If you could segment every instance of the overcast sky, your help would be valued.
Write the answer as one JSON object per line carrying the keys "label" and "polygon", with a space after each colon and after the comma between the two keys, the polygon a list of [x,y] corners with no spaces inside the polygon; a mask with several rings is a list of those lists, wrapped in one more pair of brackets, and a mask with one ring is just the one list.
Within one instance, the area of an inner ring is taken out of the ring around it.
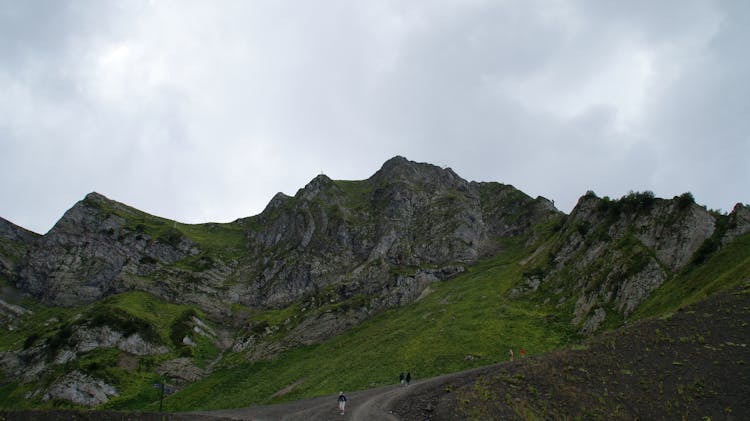
{"label": "overcast sky", "polygon": [[293,194],[321,172],[334,179],[366,179],[393,155],[452,168],[465,179],[510,183],[532,196],[543,195],[567,213],[587,190],[617,198],[632,190],[650,190],[662,198],[690,191],[699,203],[728,212],[736,202],[750,202],[750,1],[484,1],[480,0],[376,1],[60,1],[0,0],[0,217],[44,234],[74,203],[93,190],[153,214],[185,222],[227,221],[259,213],[277,191]]}

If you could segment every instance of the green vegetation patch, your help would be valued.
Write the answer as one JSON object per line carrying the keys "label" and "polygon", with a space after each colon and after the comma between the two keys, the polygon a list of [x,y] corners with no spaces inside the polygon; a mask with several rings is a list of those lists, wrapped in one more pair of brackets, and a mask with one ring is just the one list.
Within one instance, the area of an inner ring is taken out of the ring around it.
{"label": "green vegetation patch", "polygon": [[191,307],[188,306],[172,304],[145,292],[131,291],[106,298],[97,305],[112,309],[115,312],[119,311],[129,315],[136,320],[140,320],[148,324],[160,340],[161,343],[170,343],[172,323]]}

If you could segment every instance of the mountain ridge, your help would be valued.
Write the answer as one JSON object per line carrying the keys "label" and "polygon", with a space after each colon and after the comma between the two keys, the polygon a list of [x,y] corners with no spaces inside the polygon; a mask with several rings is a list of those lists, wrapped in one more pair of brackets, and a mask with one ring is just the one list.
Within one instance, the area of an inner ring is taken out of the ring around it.
{"label": "mountain ridge", "polygon": [[[740,256],[744,246],[735,246],[750,230],[750,207],[738,204],[728,216],[699,206],[689,193],[669,199],[655,198],[651,192],[634,192],[615,200],[586,193],[568,216],[543,197],[533,198],[506,183],[466,181],[451,170],[394,156],[367,180],[335,180],[319,174],[292,196],[277,193],[260,214],[225,223],[185,224],[154,216],[94,192],[77,203],[42,237],[0,220],[0,278],[4,279],[3,300],[13,286],[35,298],[10,300],[39,313],[31,316],[0,308],[11,330],[0,356],[0,366],[6,374],[32,368],[43,374],[42,385],[28,391],[38,397],[64,389],[61,384],[95,383],[102,370],[90,359],[122,357],[138,349],[138,365],[157,368],[183,387],[185,379],[217,381],[213,369],[263,363],[324,345],[376,318],[416,306],[435,308],[420,316],[432,321],[436,310],[448,327],[472,308],[464,296],[482,303],[489,295],[499,300],[474,316],[491,325],[511,313],[527,321],[517,325],[539,339],[539,351],[618,326],[638,315],[639,308],[676,282],[726,249]],[[486,342],[479,351],[450,359],[449,367],[463,367],[486,353]],[[444,292],[450,282],[468,286],[475,278],[482,291]],[[465,306],[450,318],[444,313],[454,302]],[[161,321],[148,312],[166,308]],[[122,397],[116,402],[138,402],[136,397]],[[72,363],[77,371],[60,372]],[[144,383],[150,377],[148,369],[141,374]],[[745,263],[735,263],[741,276]],[[448,358],[437,355],[435,365]],[[437,301],[435,290],[446,296]],[[50,305],[67,306],[52,311]]]}

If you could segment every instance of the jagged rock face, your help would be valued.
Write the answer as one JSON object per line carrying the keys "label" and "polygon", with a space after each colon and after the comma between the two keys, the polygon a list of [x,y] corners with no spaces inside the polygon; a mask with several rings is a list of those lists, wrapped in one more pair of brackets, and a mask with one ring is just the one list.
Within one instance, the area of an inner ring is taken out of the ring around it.
{"label": "jagged rock face", "polygon": [[44,400],[57,399],[63,399],[79,405],[92,406],[96,406],[108,401],[109,397],[118,394],[117,390],[103,381],[92,377],[76,370],[65,375],[52,385],[50,387],[44,397]]}
{"label": "jagged rock face", "polygon": [[605,321],[608,313],[615,312],[626,317],[672,274],[686,266],[704,242],[712,236],[716,228],[716,220],[706,209],[688,201],[655,199],[647,194],[635,194],[613,202],[590,194],[581,198],[548,252],[549,260],[545,269],[530,272],[525,278],[525,289],[536,290],[540,284],[551,283],[559,294],[573,294],[576,298],[573,322],[585,334],[594,333]]}
{"label": "jagged rock face", "polygon": [[[389,288],[395,279],[388,271],[393,267],[429,267],[437,270],[436,280],[457,272],[443,269],[474,263],[481,255],[494,251],[496,237],[523,234],[534,224],[560,213],[545,199],[534,200],[512,187],[494,183],[470,183],[462,179],[451,170],[414,162],[398,157],[388,161],[371,179],[358,182],[336,182],[323,175],[317,177],[293,197],[278,194],[258,218],[263,229],[250,233],[249,238],[254,259],[265,263],[252,278],[256,279],[252,289],[266,294],[255,298],[272,305],[285,305],[323,286],[347,282],[351,293],[374,294]],[[418,289],[406,291],[396,289],[381,301],[400,304],[407,301],[396,297],[401,295],[418,296],[425,283],[414,282]]]}
{"label": "jagged rock face", "polygon": [[123,280],[129,275],[149,275],[155,268],[154,263],[169,264],[194,253],[193,244],[183,236],[173,240],[169,243],[155,239],[128,228],[124,219],[104,211],[104,207],[123,206],[93,192],[68,211],[54,227],[34,244],[27,256],[19,277],[19,287],[47,301],[60,305],[73,305],[90,302],[105,296],[126,290]]}
{"label": "jagged rock face", "polygon": [[189,358],[178,358],[176,359],[166,361],[157,368],[157,373],[168,378],[175,383],[181,384],[193,382],[205,376],[206,374],[205,370],[195,366]]}
{"label": "jagged rock face", "polygon": [[110,348],[116,348],[134,355],[147,355],[162,354],[169,351],[165,346],[153,344],[145,340],[137,333],[132,334],[127,336],[118,331],[106,326],[91,328],[79,328],[73,334],[71,340],[75,343],[74,352],[79,353],[90,351],[95,349]]}
{"label": "jagged rock face", "polygon": [[741,203],[735,204],[735,206],[729,216],[729,220],[727,230],[721,242],[725,245],[732,241],[738,237],[747,233],[750,232],[750,207]]}
{"label": "jagged rock face", "polygon": [[24,229],[0,217],[0,276],[4,277],[7,279],[13,279],[18,268],[20,262],[33,242],[39,237],[39,235]]}
{"label": "jagged rock face", "polygon": [[[704,241],[713,234],[715,227],[715,220],[706,209],[693,203],[681,208],[677,200],[668,200],[656,199],[644,209],[625,210],[613,216],[611,208],[617,204],[609,204],[603,199],[587,196],[583,196],[569,217],[573,224],[587,224],[586,234],[600,235],[599,240],[619,239],[630,233],[645,246],[654,251],[660,263],[673,270],[679,269],[685,266]],[[587,238],[591,243],[591,235]],[[564,261],[566,256],[560,256]],[[578,241],[579,246],[584,244]]]}
{"label": "jagged rock face", "polygon": [[20,243],[29,243],[36,239],[39,235],[14,224],[1,217],[0,218],[0,239]]}
{"label": "jagged rock face", "polygon": [[[651,212],[645,215],[637,217],[633,224],[635,235],[644,245],[654,250],[659,261],[672,270],[678,270],[687,265],[697,250],[713,233],[716,227],[715,219],[703,208],[694,204],[683,210],[679,210],[677,202],[662,202],[652,208]],[[660,221],[669,221],[664,224]]]}

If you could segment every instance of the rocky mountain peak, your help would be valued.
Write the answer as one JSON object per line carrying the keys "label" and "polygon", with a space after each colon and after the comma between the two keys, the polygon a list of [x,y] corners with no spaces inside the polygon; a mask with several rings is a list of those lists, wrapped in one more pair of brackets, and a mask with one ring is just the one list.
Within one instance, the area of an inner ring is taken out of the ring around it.
{"label": "rocky mountain peak", "polygon": [[299,190],[296,196],[306,200],[309,200],[319,195],[323,191],[328,188],[334,185],[334,181],[324,174],[320,174],[312,180],[303,188]]}
{"label": "rocky mountain peak", "polygon": [[271,211],[280,207],[287,201],[292,198],[282,192],[278,192],[273,197],[266,206],[260,215],[266,214]]}
{"label": "rocky mountain peak", "polygon": [[40,235],[16,225],[9,221],[1,217],[0,218],[0,239],[16,242],[31,242]]}
{"label": "rocky mountain peak", "polygon": [[19,263],[32,245],[40,236],[40,235],[18,226],[0,217],[0,278],[12,279]]}
{"label": "rocky mountain peak", "polygon": [[750,232],[750,206],[738,202],[734,207],[732,211],[728,216],[728,224],[726,232],[722,241],[725,245],[738,237],[746,233]]}
{"label": "rocky mountain peak", "polygon": [[97,192],[90,192],[85,196],[84,201],[93,202],[103,203],[107,203],[112,202],[112,200],[101,194]]}
{"label": "rocky mountain peak", "polygon": [[404,182],[410,184],[428,186],[440,186],[456,188],[459,187],[464,190],[468,187],[468,182],[456,174],[452,169],[448,168],[444,169],[431,164],[414,162],[400,156],[397,156],[385,162],[381,168],[370,179],[370,181],[379,184],[383,184],[395,182]]}

